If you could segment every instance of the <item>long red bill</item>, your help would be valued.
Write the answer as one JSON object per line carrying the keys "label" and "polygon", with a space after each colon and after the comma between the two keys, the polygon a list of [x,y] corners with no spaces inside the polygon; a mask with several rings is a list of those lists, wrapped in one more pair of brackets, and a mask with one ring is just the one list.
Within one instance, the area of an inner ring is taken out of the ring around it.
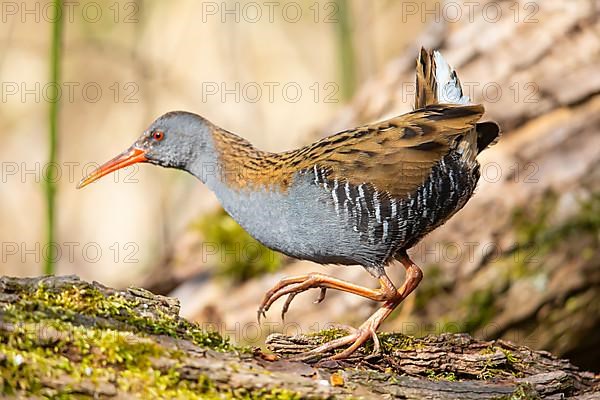
{"label": "long red bill", "polygon": [[77,186],[77,190],[85,186],[110,173],[133,164],[147,161],[144,150],[132,147],[101,166],[80,181]]}

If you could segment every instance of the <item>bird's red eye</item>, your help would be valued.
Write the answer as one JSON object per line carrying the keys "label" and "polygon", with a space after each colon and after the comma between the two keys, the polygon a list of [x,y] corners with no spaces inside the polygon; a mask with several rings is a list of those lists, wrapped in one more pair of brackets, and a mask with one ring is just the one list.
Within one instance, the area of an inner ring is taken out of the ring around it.
{"label": "bird's red eye", "polygon": [[158,141],[162,141],[164,138],[164,132],[160,131],[155,131],[152,136],[154,140]]}

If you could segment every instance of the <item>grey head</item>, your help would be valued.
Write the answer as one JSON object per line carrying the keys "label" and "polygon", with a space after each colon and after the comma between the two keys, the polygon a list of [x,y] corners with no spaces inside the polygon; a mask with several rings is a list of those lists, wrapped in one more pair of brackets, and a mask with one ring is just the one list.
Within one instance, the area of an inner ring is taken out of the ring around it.
{"label": "grey head", "polygon": [[136,163],[151,163],[164,167],[181,169],[190,172],[194,171],[194,166],[204,162],[214,162],[215,157],[212,142],[212,132],[214,128],[211,123],[197,114],[181,111],[167,112],[155,120],[129,148],[91,173],[78,184],[78,188],[83,187],[105,175],[117,170]]}
{"label": "grey head", "polygon": [[144,150],[147,162],[165,167],[188,170],[193,163],[207,151],[212,151],[212,145],[208,145],[211,140],[211,124],[199,115],[193,113],[181,111],[173,111],[165,114],[156,119],[132,146]]}

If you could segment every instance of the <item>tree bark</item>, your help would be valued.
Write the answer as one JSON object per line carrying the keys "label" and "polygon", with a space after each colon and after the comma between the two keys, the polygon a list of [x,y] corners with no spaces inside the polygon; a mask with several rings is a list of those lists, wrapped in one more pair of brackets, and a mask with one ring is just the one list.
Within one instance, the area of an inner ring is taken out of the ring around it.
{"label": "tree bark", "polygon": [[71,396],[102,398],[128,398],[134,396],[165,398],[337,398],[474,399],[519,396],[526,398],[555,397],[563,394],[583,399],[600,393],[599,378],[547,353],[534,351],[502,341],[477,341],[464,334],[433,336],[421,339],[391,334],[382,336],[383,352],[379,355],[360,354],[344,362],[325,361],[314,365],[285,359],[289,355],[311,348],[337,332],[329,331],[311,336],[288,337],[273,334],[269,340],[270,346],[280,357],[234,346],[217,334],[205,332],[178,316],[178,300],[153,294],[143,289],[114,290],[97,283],[87,283],[74,276],[31,278],[0,278],[0,386],[3,394],[20,397]]}

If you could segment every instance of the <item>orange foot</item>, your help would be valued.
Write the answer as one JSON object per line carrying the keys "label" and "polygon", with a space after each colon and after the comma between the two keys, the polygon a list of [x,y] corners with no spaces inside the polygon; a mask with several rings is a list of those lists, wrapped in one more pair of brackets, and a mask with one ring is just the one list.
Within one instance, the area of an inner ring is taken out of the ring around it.
{"label": "orange foot", "polygon": [[374,354],[380,353],[380,343],[376,333],[380,325],[399,304],[413,291],[422,279],[422,272],[404,253],[396,257],[406,269],[406,276],[403,284],[398,291],[384,271],[379,278],[380,288],[376,289],[367,288],[323,274],[315,273],[282,279],[271,289],[265,295],[258,309],[258,320],[264,316],[274,302],[284,296],[288,296],[282,310],[282,320],[289,307],[291,302],[296,295],[312,288],[319,288],[321,291],[316,303],[320,303],[324,299],[327,289],[335,289],[358,295],[376,301],[383,302],[382,306],[373,314],[357,329],[345,336],[331,341],[293,358],[297,360],[309,360],[329,353],[338,348],[349,345],[345,350],[328,358],[336,361],[347,358],[372,337],[374,344]]}

